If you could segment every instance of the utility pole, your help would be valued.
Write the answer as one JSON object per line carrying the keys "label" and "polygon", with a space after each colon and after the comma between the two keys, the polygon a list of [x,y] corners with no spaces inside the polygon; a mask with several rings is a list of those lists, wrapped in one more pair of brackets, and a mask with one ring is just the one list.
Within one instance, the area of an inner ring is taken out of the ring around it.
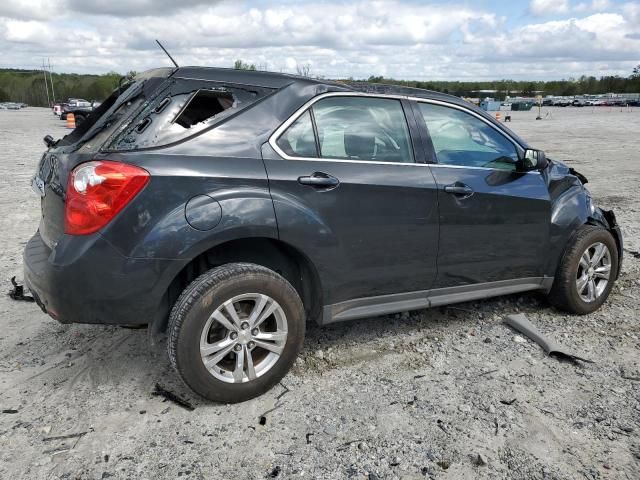
{"label": "utility pole", "polygon": [[50,62],[50,60],[48,57],[48,62],[49,76],[51,84],[52,100],[53,103],[55,103],[55,97],[53,81],[52,76],[52,70]]}
{"label": "utility pole", "polygon": [[47,106],[50,107],[51,105],[49,95],[49,91],[48,84],[45,67],[44,61],[44,57],[42,60],[43,77],[44,76],[45,85],[47,100]]}

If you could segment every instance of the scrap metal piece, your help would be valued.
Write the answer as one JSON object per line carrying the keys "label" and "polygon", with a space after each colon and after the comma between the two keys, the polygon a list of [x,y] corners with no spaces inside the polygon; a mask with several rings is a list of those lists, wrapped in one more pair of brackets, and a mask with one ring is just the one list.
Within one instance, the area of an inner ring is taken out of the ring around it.
{"label": "scrap metal piece", "polygon": [[14,288],[9,292],[9,296],[14,300],[32,302],[36,301],[32,296],[24,295],[24,286],[16,283],[15,276],[11,278],[11,282]]}
{"label": "scrap metal piece", "polygon": [[165,389],[158,384],[155,384],[155,388],[151,395],[156,396],[160,396],[164,398],[164,401],[170,401],[183,408],[189,411],[196,410],[190,403],[183,399],[179,397],[175,394]]}
{"label": "scrap metal piece", "polygon": [[573,361],[579,361],[593,363],[593,361],[579,357],[564,350],[563,347],[553,340],[544,337],[528,319],[523,313],[508,315],[505,323],[517,331],[523,334],[540,345],[549,356],[553,356],[557,358]]}
{"label": "scrap metal piece", "polygon": [[87,434],[88,432],[89,431],[85,431],[81,432],[75,433],[65,435],[49,437],[46,437],[41,440],[44,442],[62,440],[64,440],[74,438],[80,438]]}

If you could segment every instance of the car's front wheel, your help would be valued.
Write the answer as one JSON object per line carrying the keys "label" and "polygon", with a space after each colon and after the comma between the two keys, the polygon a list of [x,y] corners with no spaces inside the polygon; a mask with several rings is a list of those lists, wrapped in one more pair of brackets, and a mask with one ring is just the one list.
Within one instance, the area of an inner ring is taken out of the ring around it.
{"label": "car's front wheel", "polygon": [[598,309],[606,300],[610,293],[614,283],[618,269],[618,254],[616,242],[610,232],[600,226],[585,225],[578,230],[565,251],[557,271],[553,286],[549,294],[549,301],[558,308],[575,314],[588,314]]}
{"label": "car's front wheel", "polygon": [[171,312],[168,329],[168,351],[171,364],[191,389],[209,400],[230,403],[245,401],[266,392],[283,378],[292,366],[303,344],[305,329],[305,314],[299,295],[287,280],[273,271],[258,265],[243,263],[233,263],[214,268],[194,280],[182,293]]}

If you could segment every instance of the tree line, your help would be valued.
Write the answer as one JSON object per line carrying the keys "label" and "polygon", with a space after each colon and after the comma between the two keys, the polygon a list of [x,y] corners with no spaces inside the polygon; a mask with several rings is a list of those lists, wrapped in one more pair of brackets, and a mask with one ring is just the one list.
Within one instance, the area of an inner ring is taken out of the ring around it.
{"label": "tree line", "polygon": [[[613,76],[602,76],[598,79],[594,76],[582,76],[576,79],[544,81],[516,81],[506,79],[502,80],[473,82],[449,81],[400,81],[379,76],[379,77],[372,76],[367,79],[368,82],[394,84],[443,92],[465,97],[482,97],[491,96],[502,101],[507,95],[533,97],[537,95],[568,96],[613,93],[640,93],[640,74],[633,74],[629,77]],[[495,90],[495,93],[482,92],[482,90]]]}
{"label": "tree line", "polygon": [[89,75],[58,73],[52,73],[51,79],[47,71],[46,77],[48,92],[45,88],[45,74],[41,70],[0,69],[0,102],[22,102],[34,106],[46,106],[53,101],[51,87],[52,82],[56,102],[65,101],[69,98],[81,98],[90,101],[94,100],[102,101],[116,88],[122,75],[115,72],[99,75]]}
{"label": "tree line", "polygon": [[[461,81],[432,81],[400,80],[378,76],[372,76],[362,81],[393,84],[426,89],[467,97],[477,97],[492,96],[500,100],[509,95],[533,96],[538,95],[570,96],[587,94],[622,93],[640,93],[640,65],[638,65],[629,77],[615,76],[584,76],[563,80],[541,81],[524,81],[504,80],[465,82]],[[53,73],[50,79],[48,74],[49,102],[52,103],[51,84],[52,79],[56,102],[65,101],[69,98],[79,98],[102,101],[116,88],[122,75],[115,71],[100,75],[88,75],[60,73]],[[47,106],[47,93],[45,89],[45,76],[41,70],[0,69],[0,102],[22,102],[35,106]],[[236,69],[257,70],[256,65],[237,60],[234,65]],[[308,64],[298,68],[298,75],[313,76]],[[482,93],[481,90],[495,90],[497,93]],[[129,72],[127,76],[132,76],[135,72]],[[344,80],[353,81],[354,77]]]}

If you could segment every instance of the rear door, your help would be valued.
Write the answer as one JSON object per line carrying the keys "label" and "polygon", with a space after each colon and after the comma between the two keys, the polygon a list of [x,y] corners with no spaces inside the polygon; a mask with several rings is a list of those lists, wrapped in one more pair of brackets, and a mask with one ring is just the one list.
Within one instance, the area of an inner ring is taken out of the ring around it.
{"label": "rear door", "polygon": [[523,148],[488,120],[464,107],[437,102],[422,101],[415,104],[417,121],[426,129],[435,162],[431,167],[438,186],[438,200],[440,208],[440,245],[438,261],[438,276],[433,288],[438,288],[506,280],[541,277],[548,245],[550,222],[550,200],[546,183],[538,171],[524,173],[515,170]]}
{"label": "rear door", "polygon": [[281,239],[308,255],[318,270],[324,289],[324,305],[333,304],[352,299],[429,289],[435,277],[438,240],[437,194],[434,179],[421,154],[424,150],[413,147],[418,138],[417,129],[409,104],[398,99],[359,95],[329,94],[317,98],[311,105],[296,114],[280,128],[270,140],[271,153],[264,156]]}

